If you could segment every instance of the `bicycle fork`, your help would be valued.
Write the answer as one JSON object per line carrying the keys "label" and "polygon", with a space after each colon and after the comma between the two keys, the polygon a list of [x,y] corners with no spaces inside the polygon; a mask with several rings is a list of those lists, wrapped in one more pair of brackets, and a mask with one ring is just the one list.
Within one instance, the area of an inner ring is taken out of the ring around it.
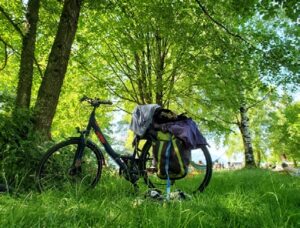
{"label": "bicycle fork", "polygon": [[86,146],[86,141],[84,136],[85,132],[83,131],[79,131],[79,128],[78,131],[80,134],[80,142],[76,150],[72,165],[69,171],[69,175],[72,176],[74,176],[80,174],[82,171],[81,164],[82,166],[82,159],[84,154],[85,144]]}

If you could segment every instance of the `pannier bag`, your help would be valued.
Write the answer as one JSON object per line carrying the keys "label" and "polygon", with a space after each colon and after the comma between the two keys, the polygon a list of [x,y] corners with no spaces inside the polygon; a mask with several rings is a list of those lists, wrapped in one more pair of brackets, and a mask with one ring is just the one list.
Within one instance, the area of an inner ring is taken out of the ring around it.
{"label": "pannier bag", "polygon": [[[153,151],[155,160],[155,164],[153,164],[157,169],[157,176],[162,179],[168,179],[168,175],[170,180],[179,179],[185,177],[188,172],[188,168],[191,158],[191,151],[184,148],[182,141],[178,139],[173,135],[169,133],[164,133],[161,131],[157,131],[157,141],[153,141]],[[168,146],[169,148],[169,155],[168,152]]]}
{"label": "pannier bag", "polygon": [[192,119],[185,116],[184,114],[178,115],[170,110],[161,108],[158,104],[148,104],[146,105],[139,105],[134,109],[130,126],[131,129],[139,139],[144,138],[148,133],[151,134],[151,141],[153,131],[157,136],[155,140],[153,140],[153,153],[154,157],[152,165],[149,169],[150,172],[156,171],[159,178],[168,180],[167,182],[172,179],[179,179],[185,177],[188,172],[188,167],[191,160],[191,150],[199,148],[203,145],[208,145],[205,139],[199,130],[196,124]]}

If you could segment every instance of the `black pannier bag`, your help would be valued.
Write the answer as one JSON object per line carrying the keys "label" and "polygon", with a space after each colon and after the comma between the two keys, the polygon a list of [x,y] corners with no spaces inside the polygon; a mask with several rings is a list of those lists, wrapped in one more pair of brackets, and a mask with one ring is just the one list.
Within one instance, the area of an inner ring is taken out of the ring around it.
{"label": "black pannier bag", "polygon": [[185,113],[178,115],[176,114],[170,110],[169,109],[157,108],[154,113],[153,116],[153,120],[154,126],[158,124],[163,124],[165,123],[179,121],[189,119],[183,114]]}

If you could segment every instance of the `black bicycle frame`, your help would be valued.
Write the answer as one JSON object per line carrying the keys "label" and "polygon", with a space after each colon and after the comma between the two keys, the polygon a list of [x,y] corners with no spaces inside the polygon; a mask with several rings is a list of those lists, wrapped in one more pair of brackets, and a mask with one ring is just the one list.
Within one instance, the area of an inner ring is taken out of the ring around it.
{"label": "black bicycle frame", "polygon": [[[103,146],[104,146],[105,150],[110,156],[119,166],[119,167],[123,169],[127,169],[127,167],[125,163],[121,159],[119,154],[115,152],[106,139],[99,126],[97,122],[95,117],[95,113],[96,107],[94,107],[92,112],[90,115],[88,124],[85,132],[82,134],[81,135],[83,146],[84,147],[79,150],[82,151],[83,151],[85,145],[91,130],[92,129],[93,129],[97,137]],[[80,154],[79,157],[82,157],[82,153],[78,153]]]}

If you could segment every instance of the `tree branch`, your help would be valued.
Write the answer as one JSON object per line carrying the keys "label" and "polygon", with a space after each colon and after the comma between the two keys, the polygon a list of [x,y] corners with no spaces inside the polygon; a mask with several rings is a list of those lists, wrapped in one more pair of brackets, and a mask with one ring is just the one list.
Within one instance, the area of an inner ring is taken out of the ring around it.
{"label": "tree branch", "polygon": [[1,38],[1,37],[0,35],[0,40],[4,45],[4,63],[2,67],[0,67],[0,71],[4,70],[7,64],[8,59],[7,46],[8,46],[6,42]]}
{"label": "tree branch", "polygon": [[[23,40],[25,36],[20,28],[17,23],[14,22],[11,17],[4,9],[0,4],[0,11],[5,17],[14,28],[19,34],[22,38]],[[43,77],[43,72],[35,56],[32,58],[34,58],[34,62],[37,67],[39,74],[40,72],[41,77]],[[11,45],[10,47],[12,47]]]}
{"label": "tree branch", "polygon": [[195,0],[198,4],[201,9],[205,15],[219,27],[220,27],[224,30],[230,35],[239,39],[251,45],[252,47],[252,44],[251,44],[244,38],[238,34],[236,34],[230,31],[226,26],[222,24],[211,16],[207,10],[204,5],[201,4],[199,0]]}
{"label": "tree branch", "polygon": [[[100,78],[92,72],[86,65],[87,64],[85,64],[79,60],[75,59],[76,62],[79,63],[83,70],[87,72],[93,79],[97,81],[102,82],[104,82],[100,80],[102,79],[98,79]],[[122,96],[116,92],[115,91],[107,82],[106,87],[107,85],[109,92],[110,90],[110,93],[118,97],[123,100],[126,100],[131,102],[136,103],[136,100],[133,100],[129,98]]]}
{"label": "tree branch", "polygon": [[4,43],[5,43],[7,47],[8,47],[12,50],[17,54],[20,55],[20,54],[16,49],[15,50],[13,46],[6,41],[0,36],[0,40]]}
{"label": "tree branch", "polygon": [[0,11],[10,23],[19,34],[23,37],[24,37],[24,35],[22,31],[18,25],[13,21],[11,17],[4,9],[0,4]]}
{"label": "tree branch", "polygon": [[[214,122],[219,126],[220,126],[224,129],[230,132],[234,132],[235,131],[222,125],[215,121],[211,120],[209,120],[203,117],[199,117],[198,115],[194,114],[188,110],[181,104],[176,101],[178,107],[179,105],[184,111],[184,112],[188,114],[188,116],[189,116],[196,120],[200,120],[200,121],[208,123],[209,122]],[[228,122],[231,124],[237,124],[234,122]],[[227,123],[224,121],[223,121],[223,122]]]}
{"label": "tree branch", "polygon": [[259,104],[260,103],[267,99],[268,95],[272,92],[273,92],[273,89],[270,89],[263,97],[263,98],[250,105],[246,108],[247,111],[252,108]]}
{"label": "tree branch", "polygon": [[251,42],[240,35],[236,33],[231,32],[227,27],[215,19],[210,15],[208,11],[203,4],[200,3],[200,0],[195,0],[198,4],[204,14],[215,24],[219,27],[223,29],[225,32],[234,37],[244,42],[252,48],[257,51],[262,53],[262,55],[266,58],[271,58],[273,61],[278,62],[278,56],[272,52],[270,51],[266,51],[262,49],[257,47],[251,43]]}
{"label": "tree branch", "polygon": [[116,104],[117,110],[112,110],[115,111],[122,111],[126,113],[131,115],[133,113],[131,112],[130,112],[124,109],[117,105]]}
{"label": "tree branch", "polygon": [[42,78],[43,76],[43,72],[35,56],[32,58],[34,58],[34,62],[37,67],[39,73]]}

